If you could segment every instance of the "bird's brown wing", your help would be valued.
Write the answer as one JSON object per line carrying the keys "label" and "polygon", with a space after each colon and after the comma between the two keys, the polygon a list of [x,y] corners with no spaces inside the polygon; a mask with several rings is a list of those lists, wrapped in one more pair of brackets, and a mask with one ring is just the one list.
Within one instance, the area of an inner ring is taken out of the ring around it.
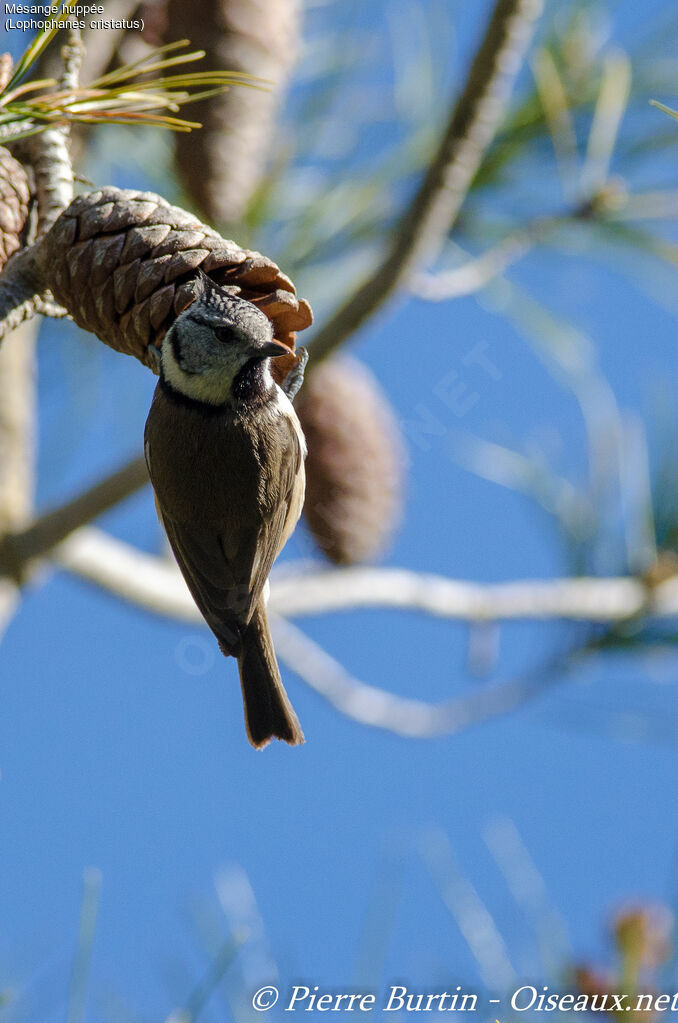
{"label": "bird's brown wing", "polygon": [[198,608],[226,653],[236,654],[240,645],[241,630],[251,614],[251,593],[246,585],[239,585],[237,571],[238,566],[225,557],[219,534],[199,533],[161,513],[161,519],[178,565]]}
{"label": "bird's brown wing", "polygon": [[256,605],[277,556],[289,537],[299,518],[303,505],[305,490],[304,460],[299,437],[291,420],[285,416],[279,416],[276,422],[279,450],[286,452],[276,481],[268,481],[273,498],[272,512],[261,525],[256,536],[249,580],[253,597],[252,608]]}
{"label": "bird's brown wing", "polygon": [[[246,520],[246,516],[238,515],[238,526],[234,529],[234,515],[224,516],[225,521],[218,521],[208,516],[200,521],[178,522],[158,501],[160,516],[181,572],[200,611],[226,653],[237,654],[240,643],[241,630],[250,621],[276,556],[297,520],[303,500],[304,480],[301,447],[293,425],[285,416],[276,417],[274,428],[279,434],[277,441],[287,453],[275,476],[264,468],[261,481],[266,494],[263,504],[269,513]],[[153,482],[152,453],[149,446],[146,453],[150,476]],[[227,487],[227,481],[216,481],[220,487]],[[215,495],[215,507],[223,503]]]}

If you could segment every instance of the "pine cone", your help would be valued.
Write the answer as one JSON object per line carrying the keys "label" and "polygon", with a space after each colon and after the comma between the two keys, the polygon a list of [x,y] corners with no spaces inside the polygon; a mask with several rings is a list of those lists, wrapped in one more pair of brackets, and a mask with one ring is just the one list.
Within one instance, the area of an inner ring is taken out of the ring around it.
{"label": "pine cone", "polygon": [[365,366],[348,356],[335,356],[320,365],[310,374],[295,403],[308,444],[305,516],[314,538],[327,557],[336,564],[354,564],[374,558],[387,545],[401,516],[402,496],[402,443],[394,414],[376,379]]}
{"label": "pine cone", "polygon": [[207,51],[203,68],[243,72],[265,80],[263,88],[234,86],[224,93],[197,102],[191,107],[192,114],[203,126],[199,132],[175,134],[176,162],[183,187],[196,208],[208,221],[220,224],[233,223],[240,220],[252,195],[262,179],[282,91],[295,58],[301,23],[299,0],[213,0],[169,0],[168,40],[189,38],[193,45]]}
{"label": "pine cone", "polygon": [[239,294],[262,310],[273,323],[276,338],[291,349],[290,356],[275,360],[279,379],[283,379],[295,363],[295,333],[313,322],[309,303],[297,298],[293,284],[271,260],[225,239],[184,210],[171,205],[159,195],[110,187],[77,196],[57,220],[43,241],[43,269],[45,281],[57,301],[65,307],[79,326],[97,335],[104,343],[153,367],[154,362],[149,343],[158,346],[171,323],[195,298],[195,270],[199,266],[219,284],[236,287]]}
{"label": "pine cone", "polygon": [[21,164],[16,161],[6,149],[0,147],[0,270],[11,254],[19,248],[21,243],[21,235],[27,218],[30,193],[26,174]]}

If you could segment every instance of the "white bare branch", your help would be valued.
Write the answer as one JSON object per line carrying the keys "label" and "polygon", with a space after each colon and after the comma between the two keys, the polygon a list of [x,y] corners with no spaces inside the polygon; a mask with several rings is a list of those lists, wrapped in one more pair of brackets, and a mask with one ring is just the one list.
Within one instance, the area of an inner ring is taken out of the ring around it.
{"label": "white bare branch", "polygon": [[[0,543],[8,533],[23,526],[30,517],[33,505],[35,465],[35,412],[36,390],[35,346],[38,325],[34,322],[21,325],[0,349]],[[8,625],[19,604],[20,590],[10,579],[1,579],[0,584],[0,637]]]}
{"label": "white bare branch", "polygon": [[384,729],[406,738],[424,739],[455,734],[483,721],[512,711],[543,692],[556,678],[554,671],[531,673],[525,678],[474,688],[460,696],[437,704],[429,704],[420,700],[405,698],[355,679],[340,663],[289,621],[276,616],[271,621],[275,645],[279,658],[312,688],[324,697],[344,715],[362,724]]}
{"label": "white bare branch", "polygon": [[[454,734],[484,720],[511,712],[562,679],[577,652],[569,652],[531,670],[521,677],[473,688],[452,699],[436,704],[401,697],[357,679],[339,662],[287,619],[292,616],[312,615],[362,607],[384,607],[416,610],[442,618],[470,622],[493,620],[558,619],[616,622],[643,612],[661,617],[678,616],[678,577],[673,577],[651,590],[635,579],[569,579],[480,585],[395,569],[360,569],[296,571],[288,567],[275,575],[269,603],[275,646],[281,661],[341,712],[353,720],[409,738],[427,738]],[[88,525],[76,531],[51,553],[56,563],[83,578],[157,614],[198,624],[204,623],[173,561],[143,552]]]}
{"label": "white bare branch", "polygon": [[[644,613],[655,618],[678,618],[678,577],[673,577],[650,589],[640,580],[627,577],[601,579],[591,577],[515,581],[504,583],[480,584],[395,568],[368,568],[293,570],[289,566],[274,575],[269,606],[271,612],[293,618],[368,607],[419,611],[436,617],[467,622],[526,620],[566,620],[597,623],[616,623]],[[139,550],[91,526],[79,529],[53,551],[52,558],[63,567],[133,603],[172,618],[198,622],[202,620],[174,563]]]}

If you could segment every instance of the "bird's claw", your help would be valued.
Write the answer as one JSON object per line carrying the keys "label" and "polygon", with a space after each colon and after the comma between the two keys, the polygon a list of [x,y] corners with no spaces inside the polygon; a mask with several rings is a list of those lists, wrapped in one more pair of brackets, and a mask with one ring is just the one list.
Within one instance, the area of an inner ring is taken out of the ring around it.
{"label": "bird's claw", "polygon": [[308,360],[309,354],[306,348],[298,347],[295,352],[298,360],[296,365],[288,374],[281,386],[288,398],[292,401],[303,384],[305,370]]}
{"label": "bird's claw", "polygon": [[149,343],[147,347],[150,363],[150,367],[153,373],[158,376],[160,375],[161,363],[161,350],[156,345]]}

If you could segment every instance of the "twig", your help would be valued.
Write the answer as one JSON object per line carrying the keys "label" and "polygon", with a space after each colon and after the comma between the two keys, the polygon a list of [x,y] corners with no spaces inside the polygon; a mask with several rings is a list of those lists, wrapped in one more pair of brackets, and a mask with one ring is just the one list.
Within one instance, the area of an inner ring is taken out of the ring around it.
{"label": "twig", "polygon": [[628,102],[631,85],[631,65],[626,53],[619,52],[605,58],[601,85],[595,108],[588,139],[586,157],[581,171],[580,188],[584,194],[590,194],[602,188],[607,180],[619,130]]}
{"label": "twig", "polygon": [[330,354],[389,298],[400,285],[436,254],[454,223],[483,157],[501,122],[506,103],[530,42],[536,22],[542,10],[542,0],[496,0],[493,13],[482,41],[474,59],[461,95],[456,103],[439,148],[417,193],[393,233],[393,241],[384,261],[317,333],[313,341],[314,364]]}
{"label": "twig", "polygon": [[424,273],[416,274],[409,289],[419,297],[431,301],[441,301],[453,299],[474,293],[489,284],[530,251],[533,246],[561,227],[595,217],[599,209],[600,192],[584,198],[557,214],[538,216],[508,234],[490,249],[460,266],[438,274]]}
{"label": "twig", "polygon": [[22,525],[30,518],[33,500],[34,477],[35,349],[36,331],[31,325],[15,335],[0,351],[0,536]]}
{"label": "twig", "polygon": [[448,836],[439,828],[431,828],[421,837],[418,844],[423,859],[446,907],[455,921],[476,963],[484,986],[491,992],[503,992],[514,986],[517,975],[511,961],[511,955],[495,920],[471,880],[464,873],[456,862]]}
{"label": "twig", "polygon": [[577,195],[571,184],[579,179],[579,158],[576,131],[566,88],[556,63],[549,49],[543,45],[537,52],[531,64],[536,89],[539,97],[551,138],[561,183],[563,194],[570,197]]}
{"label": "twig", "polygon": [[0,572],[18,581],[24,578],[29,563],[43,556],[78,528],[90,522],[144,486],[148,481],[148,474],[144,457],[138,457],[62,506],[46,513],[20,532],[8,533],[0,542]]}
{"label": "twig", "polygon": [[[573,578],[488,584],[478,584],[392,568],[352,568],[274,574],[269,605],[270,611],[291,618],[368,607],[419,611],[440,618],[465,622],[539,620],[567,620],[599,623],[624,621],[644,612],[656,618],[678,617],[678,576],[665,581],[649,591],[643,582],[630,578]],[[142,551],[91,526],[80,529],[53,552],[53,559],[65,568],[131,602],[154,612],[182,621],[202,621],[175,564]]]}
{"label": "twig", "polygon": [[555,975],[563,962],[573,961],[574,952],[569,941],[565,922],[552,900],[548,887],[532,858],[514,821],[504,816],[489,821],[484,829],[484,840],[503,877],[509,891],[535,937],[540,955],[539,959],[545,970],[545,975]]}
{"label": "twig", "polygon": [[[44,235],[73,198],[73,173],[70,154],[70,130],[67,125],[48,129],[29,138],[26,147],[31,165],[34,171],[38,210],[38,239]],[[58,87],[59,91],[75,91],[78,87],[83,51],[79,30],[70,29],[68,43],[61,49],[63,68]]]}
{"label": "twig", "polygon": [[16,585],[6,580],[0,579],[0,636],[2,636],[6,630],[19,607],[20,601],[20,591]]}
{"label": "twig", "polygon": [[[369,606],[414,609],[441,617],[470,621],[499,618],[510,619],[571,617],[577,620],[618,622],[644,610],[658,616],[678,616],[678,577],[656,586],[651,602],[644,584],[628,579],[574,579],[480,586],[395,570],[364,569],[290,575],[274,580],[269,605],[276,649],[282,661],[345,715],[363,724],[385,729],[407,738],[427,738],[457,733],[479,722],[511,712],[559,681],[576,653],[559,657],[520,678],[474,689],[463,696],[436,704],[403,698],[354,678],[340,663],[287,620],[287,616]],[[92,527],[82,527],[53,551],[53,558],[62,567],[136,605],[163,616],[205,625],[175,565],[165,559],[142,552]]]}
{"label": "twig", "polygon": [[[81,78],[87,85],[102,76],[111,65],[121,41],[127,33],[127,29],[111,27],[105,30],[86,28],[83,36],[84,48],[82,59]],[[125,21],[130,20],[135,10],[139,5],[137,0],[106,0],[106,18],[113,25],[124,25]]]}
{"label": "twig", "polygon": [[37,237],[43,237],[62,211],[69,203],[73,196],[73,174],[70,160],[68,134],[68,128],[64,127],[46,129],[27,140],[31,144],[26,147],[30,154],[30,161],[34,171],[38,212]]}
{"label": "twig", "polygon": [[[0,350],[0,538],[21,527],[31,516],[34,492],[35,372],[35,351],[36,331],[32,325],[27,325],[15,333]],[[0,636],[3,632],[20,603],[18,589],[8,580],[3,580],[0,586]]]}
{"label": "twig", "polygon": [[[124,28],[93,29],[86,26],[81,35],[83,46],[79,79],[87,85],[99,78],[108,70],[113,61],[121,40],[128,31]],[[63,60],[56,47],[51,45],[42,51],[35,64],[32,76],[35,80],[44,79],[61,79],[63,75]],[[113,24],[124,25],[125,21],[131,19],[134,11],[139,5],[139,0],[106,0],[106,18]]]}
{"label": "twig", "polygon": [[623,621],[645,611],[656,617],[672,617],[678,614],[678,577],[663,583],[650,594],[643,582],[629,577],[607,578],[582,577],[545,580],[521,580],[504,583],[480,584],[394,568],[351,568],[285,575],[274,579],[270,607],[289,617],[326,613],[363,607],[417,610],[437,617],[467,622],[526,620],[567,620],[599,623]]}
{"label": "twig", "polygon": [[358,680],[322,648],[288,621],[276,616],[271,618],[275,646],[281,660],[311,687],[346,716],[363,724],[387,730],[403,737],[424,739],[455,734],[483,721],[511,712],[538,695],[557,680],[555,671],[533,673],[521,680],[513,680],[474,689],[463,696],[436,704],[401,697]]}
{"label": "twig", "polygon": [[552,230],[563,223],[563,217],[543,217],[511,233],[490,249],[458,267],[437,274],[425,273],[415,274],[409,289],[419,297],[431,301],[441,301],[458,298],[477,292],[526,255],[534,245]]}
{"label": "twig", "polygon": [[76,952],[72,968],[66,1023],[83,1023],[85,1016],[86,991],[90,968],[101,886],[101,872],[95,868],[87,868],[83,876],[83,890]]}
{"label": "twig", "polygon": [[163,558],[146,553],[91,526],[84,526],[53,550],[51,556],[56,563],[94,584],[103,588],[121,598],[154,613],[177,620],[199,623],[203,621],[175,564]]}
{"label": "twig", "polygon": [[[69,130],[67,126],[48,129],[24,141],[22,149],[23,158],[29,162],[34,172],[38,214],[37,237],[41,239],[73,198],[73,175],[69,147]],[[0,282],[0,341],[21,323],[38,313],[60,317],[68,316],[67,311],[54,303],[49,292],[45,289],[40,268],[40,248],[39,241],[15,254],[5,267]],[[78,30],[72,29],[69,34],[69,42],[62,49],[63,69],[59,85],[60,90],[74,90],[77,86],[83,51]]]}
{"label": "twig", "polygon": [[38,312],[49,309],[61,316],[67,316],[67,311],[54,304],[50,294],[45,288],[40,265],[40,242],[16,252],[6,264],[0,277],[0,341],[20,325]]}

